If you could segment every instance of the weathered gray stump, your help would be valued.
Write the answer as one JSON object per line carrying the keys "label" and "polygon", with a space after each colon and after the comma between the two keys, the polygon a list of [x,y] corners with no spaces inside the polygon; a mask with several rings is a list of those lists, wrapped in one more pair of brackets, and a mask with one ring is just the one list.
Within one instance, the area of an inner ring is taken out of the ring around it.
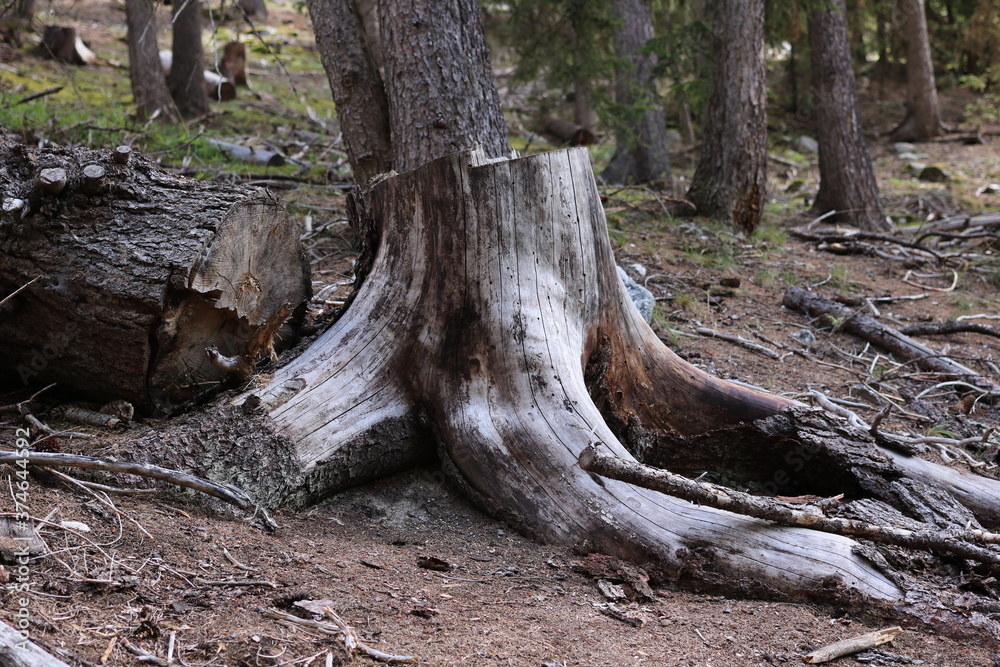
{"label": "weathered gray stump", "polygon": [[0,191],[3,199],[0,214],[0,299],[31,282],[0,309],[0,372],[5,384],[20,386],[56,382],[94,400],[126,399],[145,412],[169,412],[177,405],[210,391],[229,375],[210,363],[204,350],[211,345],[227,356],[263,356],[271,337],[256,334],[276,330],[289,315],[292,325],[300,317],[310,291],[309,273],[294,224],[278,199],[265,190],[198,181],[169,175],[145,159],[122,150],[36,150],[17,145],[0,145]]}

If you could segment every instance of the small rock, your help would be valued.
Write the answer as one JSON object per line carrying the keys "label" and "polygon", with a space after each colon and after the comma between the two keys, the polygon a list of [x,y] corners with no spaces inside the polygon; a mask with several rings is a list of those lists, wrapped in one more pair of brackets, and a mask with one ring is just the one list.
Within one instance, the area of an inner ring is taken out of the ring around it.
{"label": "small rock", "polygon": [[924,154],[912,153],[904,153],[899,155],[899,158],[905,161],[909,162],[913,162],[928,159],[928,155]]}
{"label": "small rock", "polygon": [[655,299],[653,295],[649,290],[635,282],[621,267],[617,267],[620,278],[625,286],[629,296],[647,323],[651,323]]}
{"label": "small rock", "polygon": [[808,135],[801,135],[793,141],[793,148],[800,153],[809,154],[816,154],[819,150],[819,146],[817,141]]}
{"label": "small rock", "polygon": [[977,196],[985,194],[1000,194],[1000,184],[993,183],[993,184],[984,185],[977,190]]}
{"label": "small rock", "polygon": [[911,143],[899,142],[892,145],[892,150],[898,154],[915,153],[917,149],[915,145]]}
{"label": "small rock", "polygon": [[923,168],[919,173],[918,177],[920,181],[939,183],[945,182],[949,180],[948,176],[941,168],[934,165],[930,165]]}
{"label": "small rock", "polygon": [[628,266],[628,269],[637,275],[644,278],[647,274],[647,270],[645,266],[641,264],[637,263],[633,263]]}
{"label": "small rock", "polygon": [[918,176],[927,166],[924,162],[908,162],[903,169],[904,173],[909,174],[914,176]]}
{"label": "small rock", "polygon": [[816,342],[816,337],[809,329],[804,329],[788,335],[789,337],[809,347],[813,346]]}
{"label": "small rock", "polygon": [[679,147],[683,142],[680,132],[674,129],[668,129],[665,134],[666,143],[669,149],[673,149]]}

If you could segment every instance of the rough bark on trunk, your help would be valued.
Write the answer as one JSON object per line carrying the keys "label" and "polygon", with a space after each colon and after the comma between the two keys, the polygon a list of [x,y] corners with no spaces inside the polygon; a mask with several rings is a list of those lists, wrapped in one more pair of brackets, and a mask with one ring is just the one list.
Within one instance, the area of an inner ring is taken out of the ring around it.
{"label": "rough bark on trunk", "polygon": [[699,163],[686,196],[697,207],[699,214],[728,220],[737,228],[749,234],[756,228],[762,215],[766,192],[767,128],[764,45],[764,0],[720,0],[715,9],[712,36],[713,65],[712,72],[712,92],[706,108],[703,129],[705,138]]}
{"label": "rough bark on trunk", "polygon": [[205,89],[200,0],[176,0],[173,5],[173,59],[168,78],[168,86],[175,104],[181,115],[186,118],[201,116],[208,112],[208,97]]}
{"label": "rough bark on trunk", "polygon": [[132,91],[137,113],[141,119],[145,119],[158,112],[166,119],[175,119],[177,113],[172,101],[161,66],[156,34],[157,30],[153,0],[126,0],[125,6],[128,29],[128,43],[130,76]]}
{"label": "rough bark on trunk", "polygon": [[614,0],[612,4],[613,14],[619,23],[614,34],[615,53],[622,63],[616,69],[616,83],[615,92],[616,104],[635,117],[617,135],[616,152],[602,174],[602,178],[609,182],[647,182],[670,177],[669,153],[663,108],[652,75],[657,61],[655,54],[645,53],[641,50],[654,35],[649,10],[643,0]]}
{"label": "rough bark on trunk", "polygon": [[812,10],[807,21],[811,53],[813,82],[816,96],[816,115],[819,149],[820,186],[812,208],[815,215],[836,211],[835,219],[869,231],[889,228],[881,208],[877,184],[863,133],[857,105],[855,77],[848,45],[845,0],[832,0]]}
{"label": "rough bark on trunk", "polygon": [[389,171],[392,167],[390,145],[389,112],[381,75],[373,57],[358,8],[353,0],[309,0],[308,5],[322,62],[332,90],[346,149],[354,171],[355,182],[364,185],[375,176]]}
{"label": "rough bark on trunk", "polygon": [[125,398],[145,413],[170,412],[184,402],[208,394],[230,375],[208,361],[206,347],[215,346],[222,355],[262,356],[270,339],[261,342],[258,337],[274,330],[309,297],[310,279],[298,239],[298,228],[277,199],[266,191],[182,179],[166,174],[137,155],[121,165],[111,151],[37,150],[8,145],[0,147],[5,170],[0,178],[4,209],[0,223],[0,293],[8,294],[37,277],[36,281],[4,305],[0,323],[0,364],[6,381],[19,385],[58,382],[61,387],[101,402]]}
{"label": "rough bark on trunk", "polygon": [[486,45],[479,4],[474,0],[449,0],[441,2],[429,2],[425,0],[401,0],[379,3],[385,63],[385,84],[389,107],[392,160],[392,168],[398,172],[411,170],[434,158],[457,151],[482,146],[488,156],[496,158],[510,154],[505,123],[501,110]]}
{"label": "rough bark on trunk", "polygon": [[906,66],[907,88],[907,117],[893,133],[893,137],[899,141],[923,141],[939,135],[942,128],[927,26],[924,0],[905,0],[901,4],[900,11],[903,17],[902,29],[905,35],[907,62]]}

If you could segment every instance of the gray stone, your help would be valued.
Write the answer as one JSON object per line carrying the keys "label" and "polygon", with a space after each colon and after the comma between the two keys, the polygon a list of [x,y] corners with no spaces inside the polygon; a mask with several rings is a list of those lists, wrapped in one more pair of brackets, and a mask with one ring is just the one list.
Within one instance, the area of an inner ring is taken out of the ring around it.
{"label": "gray stone", "polygon": [[892,145],[892,150],[898,154],[915,153],[917,149],[915,145],[911,143],[899,142]]}
{"label": "gray stone", "polygon": [[637,263],[633,263],[628,266],[628,270],[634,274],[640,277],[645,277],[647,273],[647,269],[644,265]]}
{"label": "gray stone", "polygon": [[796,138],[793,144],[793,148],[800,153],[807,154],[816,154],[819,150],[819,146],[817,141],[811,137],[806,135],[801,135]]}
{"label": "gray stone", "polygon": [[899,158],[905,161],[910,162],[924,160],[928,159],[928,155],[924,154],[914,153],[904,153],[899,155]]}
{"label": "gray stone", "polygon": [[655,299],[652,293],[647,289],[636,282],[620,267],[617,267],[618,273],[631,299],[640,313],[647,322],[651,324]]}
{"label": "gray stone", "polygon": [[809,329],[804,329],[790,334],[789,337],[809,347],[813,346],[816,342],[816,337]]}
{"label": "gray stone", "polygon": [[667,129],[665,135],[665,137],[668,148],[672,150],[682,145],[683,141],[680,132],[674,129]]}

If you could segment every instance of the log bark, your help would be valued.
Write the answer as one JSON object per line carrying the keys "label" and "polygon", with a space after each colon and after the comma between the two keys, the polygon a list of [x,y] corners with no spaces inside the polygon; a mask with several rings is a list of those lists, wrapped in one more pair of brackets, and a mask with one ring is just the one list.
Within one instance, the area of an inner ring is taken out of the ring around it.
{"label": "log bark", "polygon": [[[0,364],[9,383],[56,382],[100,402],[124,398],[146,413],[171,412],[179,405],[214,390],[228,376],[210,363],[204,348],[215,345],[225,355],[266,356],[272,335],[287,317],[296,322],[310,293],[309,273],[298,241],[297,226],[277,199],[267,191],[175,178],[135,154],[122,165],[108,151],[34,150],[6,144],[0,148],[5,168],[0,183],[4,198],[23,202],[0,217],[0,292],[7,294],[37,276],[42,277],[5,304],[0,321]],[[63,171],[65,185],[57,195],[41,187],[40,173]]]}

